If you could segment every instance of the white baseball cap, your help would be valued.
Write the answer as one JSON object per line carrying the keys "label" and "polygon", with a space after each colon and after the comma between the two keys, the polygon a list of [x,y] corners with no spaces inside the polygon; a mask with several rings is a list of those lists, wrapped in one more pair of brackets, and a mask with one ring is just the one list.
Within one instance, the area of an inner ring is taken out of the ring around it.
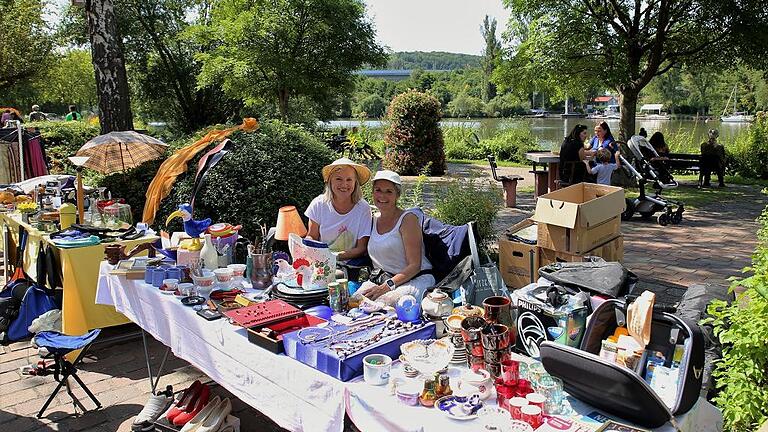
{"label": "white baseball cap", "polygon": [[396,172],[388,170],[381,170],[376,172],[375,176],[373,178],[373,182],[380,180],[386,180],[400,186],[403,184],[400,177]]}

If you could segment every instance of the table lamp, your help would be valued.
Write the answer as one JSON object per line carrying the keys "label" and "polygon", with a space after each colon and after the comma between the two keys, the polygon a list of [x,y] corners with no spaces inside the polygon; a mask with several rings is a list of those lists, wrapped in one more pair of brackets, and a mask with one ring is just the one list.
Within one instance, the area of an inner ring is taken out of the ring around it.
{"label": "table lamp", "polygon": [[68,158],[71,163],[76,167],[77,191],[77,201],[78,219],[80,224],[84,224],[84,192],[82,184],[82,178],[81,173],[84,164],[88,161],[89,157],[85,156],[74,156]]}
{"label": "table lamp", "polygon": [[275,239],[278,240],[287,241],[289,237],[289,234],[296,234],[303,238],[307,234],[307,230],[295,206],[284,206],[279,209],[276,228]]}

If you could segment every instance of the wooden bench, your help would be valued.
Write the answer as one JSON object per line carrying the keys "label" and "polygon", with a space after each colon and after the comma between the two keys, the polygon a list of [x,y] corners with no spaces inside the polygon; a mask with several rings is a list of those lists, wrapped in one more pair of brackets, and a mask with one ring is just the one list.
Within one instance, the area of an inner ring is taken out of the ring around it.
{"label": "wooden bench", "polygon": [[698,154],[674,153],[668,153],[668,159],[665,163],[670,171],[686,171],[698,173],[701,167],[701,156]]}
{"label": "wooden bench", "polygon": [[518,180],[524,180],[522,176],[515,175],[511,176],[498,176],[496,171],[497,167],[494,155],[487,155],[494,180],[501,182],[504,190],[505,201],[506,207],[516,207],[516,190]]}

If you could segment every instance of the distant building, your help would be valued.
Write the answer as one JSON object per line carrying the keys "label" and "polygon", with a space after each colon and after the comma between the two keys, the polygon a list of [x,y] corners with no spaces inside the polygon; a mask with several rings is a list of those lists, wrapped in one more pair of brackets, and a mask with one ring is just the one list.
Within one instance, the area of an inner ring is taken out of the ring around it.
{"label": "distant building", "polygon": [[592,104],[592,108],[598,110],[602,110],[606,108],[611,105],[617,105],[620,103],[616,97],[609,95],[605,95],[603,96],[599,96],[593,99]]}
{"label": "distant building", "polygon": [[[414,70],[405,70],[403,69],[399,70],[391,69],[389,70],[360,70],[355,72],[356,75],[362,75],[367,77],[383,79],[393,81],[401,81],[409,78]],[[424,70],[425,72],[438,73],[449,72],[449,70]]]}

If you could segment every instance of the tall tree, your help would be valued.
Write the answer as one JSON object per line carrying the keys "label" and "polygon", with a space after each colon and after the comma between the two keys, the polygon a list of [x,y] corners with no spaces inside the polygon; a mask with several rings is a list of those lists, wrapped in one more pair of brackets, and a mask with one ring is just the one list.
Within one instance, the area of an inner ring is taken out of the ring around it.
{"label": "tall tree", "polygon": [[636,112],[639,92],[654,78],[680,65],[712,65],[737,60],[725,53],[759,58],[766,48],[757,46],[749,40],[750,34],[763,39],[768,31],[768,18],[763,0],[532,0],[503,0],[512,11],[510,27],[513,33],[521,28],[513,23],[524,22],[531,24],[524,31],[532,33],[513,50],[532,62],[534,72],[551,76],[567,81],[583,76],[598,78],[605,87],[614,89],[620,95],[621,115],[620,135],[625,138],[634,133]]}
{"label": "tall tree", "polygon": [[0,91],[4,92],[14,86],[28,81],[43,71],[51,57],[53,46],[53,39],[42,16],[44,3],[39,0],[0,0],[0,28],[3,36],[0,42]]}
{"label": "tall tree", "polygon": [[93,63],[99,100],[99,114],[101,133],[104,134],[113,131],[133,130],[133,116],[131,108],[129,87],[120,37],[117,31],[114,4],[112,0],[86,0],[85,9]]}
{"label": "tall tree", "polygon": [[480,29],[485,43],[481,61],[481,66],[484,74],[483,93],[483,101],[487,102],[496,96],[496,86],[491,80],[495,68],[501,52],[501,43],[497,38],[496,34],[497,24],[497,20],[486,15]]}
{"label": "tall tree", "polygon": [[353,80],[353,72],[365,64],[382,65],[387,60],[383,48],[376,43],[374,25],[366,18],[363,0],[232,0],[213,4],[210,25],[200,25],[190,33],[200,45],[212,46],[212,50],[196,55],[202,63],[202,71],[198,78],[200,86],[222,86],[228,96],[244,100],[247,105],[258,105],[265,102],[275,103],[283,120],[289,119],[289,103],[292,98],[303,97],[328,111],[332,108],[328,104],[337,94],[350,94]]}

